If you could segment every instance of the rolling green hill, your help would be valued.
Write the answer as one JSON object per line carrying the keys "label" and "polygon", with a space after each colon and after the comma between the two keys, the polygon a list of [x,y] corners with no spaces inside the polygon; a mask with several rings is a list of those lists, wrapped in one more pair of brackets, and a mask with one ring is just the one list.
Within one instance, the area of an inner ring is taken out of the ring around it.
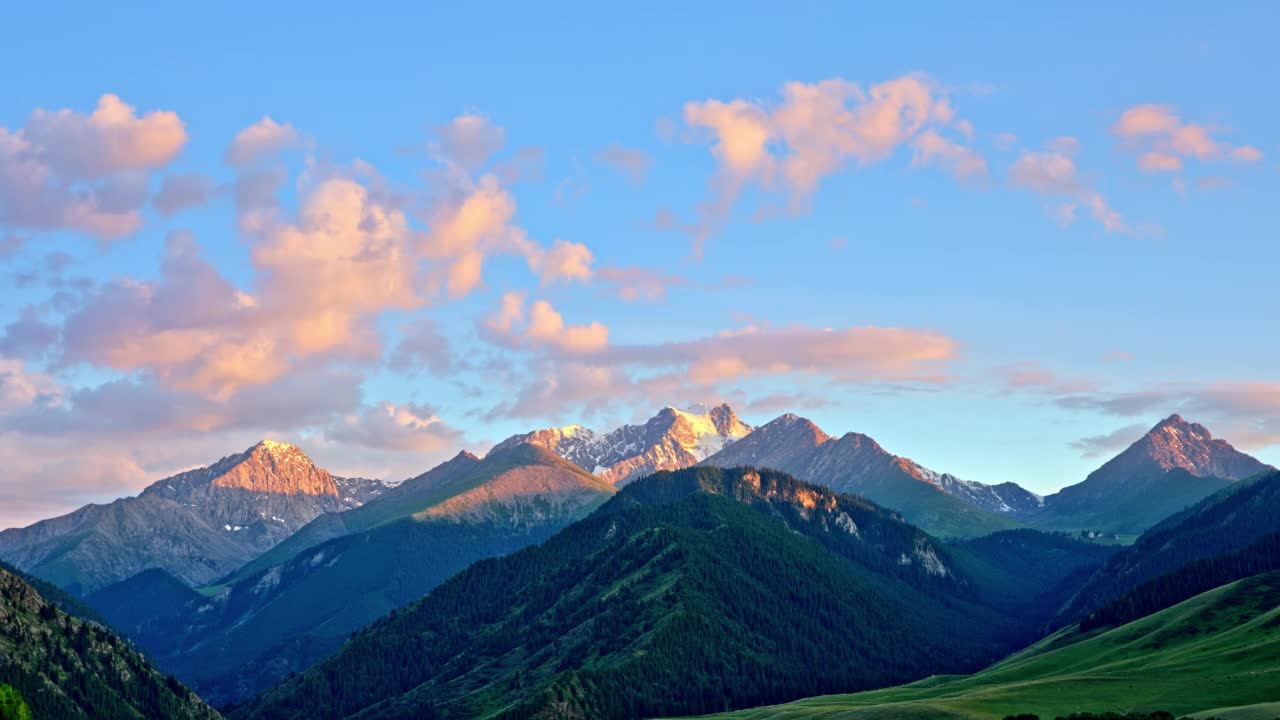
{"label": "rolling green hill", "polygon": [[865,693],[816,697],[792,703],[715,716],[735,720],[996,720],[1015,713],[1033,713],[1045,718],[1077,712],[1165,710],[1179,715],[1191,713],[1228,718],[1270,717],[1280,690],[1280,572],[1262,574],[1215,589],[1148,617],[1101,633],[1080,633],[1075,627],[1065,629],[979,673],[968,676],[938,676],[907,685]]}

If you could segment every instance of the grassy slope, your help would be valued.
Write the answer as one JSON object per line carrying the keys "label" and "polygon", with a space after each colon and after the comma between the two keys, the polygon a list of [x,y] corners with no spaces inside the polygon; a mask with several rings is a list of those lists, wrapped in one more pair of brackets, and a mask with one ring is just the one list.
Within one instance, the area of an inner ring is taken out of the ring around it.
{"label": "grassy slope", "polygon": [[1219,716],[1246,718],[1268,716],[1266,704],[1280,697],[1280,573],[1267,573],[1211,590],[1174,607],[1104,633],[1078,638],[1066,629],[976,675],[931,678],[904,686],[857,694],[822,696],[783,705],[736,712],[722,717],[738,720],[864,720],[895,718],[914,720],[997,720],[1011,713],[1030,712],[1046,717],[1084,711],[1166,710],[1178,714],[1217,710]]}

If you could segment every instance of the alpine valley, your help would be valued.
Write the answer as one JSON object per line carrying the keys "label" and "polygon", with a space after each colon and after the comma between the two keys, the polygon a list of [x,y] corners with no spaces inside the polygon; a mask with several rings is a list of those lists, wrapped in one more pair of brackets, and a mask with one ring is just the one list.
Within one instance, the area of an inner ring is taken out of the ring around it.
{"label": "alpine valley", "polygon": [[[600,432],[576,425],[523,432],[494,445],[483,457],[464,451],[412,478],[394,482],[334,477],[293,445],[268,440],[209,465],[154,482],[138,495],[0,533],[0,581],[7,584],[0,639],[0,684],[49,717],[216,717],[211,705],[236,720],[441,718],[576,719],[691,716],[728,711],[727,717],[1000,718],[1022,712],[1211,711],[1223,718],[1264,717],[1280,668],[1274,611],[1280,554],[1280,473],[1175,414],[1076,484],[1044,497],[1013,483],[988,484],[929,469],[856,431],[834,436],[794,413],[753,426],[722,405],[662,409],[646,421]],[[91,696],[125,714],[97,715],[83,709]],[[1106,690],[1111,673],[1138,690]],[[1149,667],[1168,668],[1169,683],[1143,673]],[[1178,689],[1212,683],[1200,696]]]}

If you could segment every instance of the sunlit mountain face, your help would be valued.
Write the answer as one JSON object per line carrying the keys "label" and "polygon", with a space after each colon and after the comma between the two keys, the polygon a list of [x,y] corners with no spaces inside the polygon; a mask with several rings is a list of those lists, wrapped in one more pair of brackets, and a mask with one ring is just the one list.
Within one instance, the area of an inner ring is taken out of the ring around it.
{"label": "sunlit mountain face", "polygon": [[935,714],[967,720],[1104,716],[1258,718],[1279,714],[1267,692],[1277,519],[1268,502],[1280,456],[1280,340],[1274,322],[1275,198],[1280,196],[1280,101],[1272,92],[1278,6],[1129,3],[1092,13],[1062,6],[911,8],[835,3],[607,7],[600,4],[298,7],[234,2],[208,6],[5,7],[0,104],[0,639],[0,717],[585,720],[700,716],[880,718]]}

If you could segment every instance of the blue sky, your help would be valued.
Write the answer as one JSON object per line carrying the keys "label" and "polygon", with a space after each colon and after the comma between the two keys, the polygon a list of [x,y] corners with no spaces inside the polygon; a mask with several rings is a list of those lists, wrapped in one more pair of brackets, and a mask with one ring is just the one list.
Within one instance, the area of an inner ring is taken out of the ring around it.
{"label": "blue sky", "polygon": [[[627,12],[581,4],[433,8],[373,3],[360,7],[231,3],[197,12],[160,4],[84,5],[69,13],[28,5],[9,10],[0,123],[15,150],[0,144],[1,321],[10,325],[0,346],[0,449],[17,460],[0,484],[1,526],[129,493],[175,469],[205,463],[265,435],[297,441],[333,471],[401,477],[529,427],[578,422],[601,428],[646,417],[662,405],[728,399],[753,423],[792,408],[834,433],[858,430],[930,467],[984,482],[1016,481],[1042,493],[1076,481],[1166,414],[1178,411],[1269,462],[1280,465],[1280,396],[1272,295],[1280,163],[1270,3],[1242,3],[1209,11],[1195,4],[992,5],[907,12],[889,4],[665,4]],[[375,268],[307,227],[303,205],[326,217],[349,190],[363,199],[362,219],[341,239],[379,257]],[[930,115],[917,127],[895,108],[893,137],[876,135],[866,115],[880,88],[909,86],[926,94]],[[489,234],[459,240],[440,229],[468,198],[483,196],[510,210]],[[745,170],[726,161],[726,108],[768,132]],[[253,225],[235,190],[263,172],[284,178]],[[204,183],[179,211],[158,212],[156,194],[177,175]],[[125,121],[105,129],[88,118],[108,93],[133,109]],[[460,269],[467,252],[484,259],[482,273],[453,295],[440,274]],[[81,219],[86,202],[132,220],[108,232]],[[271,127],[271,141],[229,163],[237,135]],[[48,171],[40,213],[32,210],[32,167]],[[425,328],[416,352],[397,353],[411,328]],[[503,327],[497,314],[505,296],[522,311]],[[787,85],[831,103],[806,105],[786,94]],[[939,139],[942,154],[923,156],[924,134]],[[374,215],[392,229],[369,232]],[[385,280],[404,270],[404,288]]]}

